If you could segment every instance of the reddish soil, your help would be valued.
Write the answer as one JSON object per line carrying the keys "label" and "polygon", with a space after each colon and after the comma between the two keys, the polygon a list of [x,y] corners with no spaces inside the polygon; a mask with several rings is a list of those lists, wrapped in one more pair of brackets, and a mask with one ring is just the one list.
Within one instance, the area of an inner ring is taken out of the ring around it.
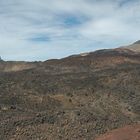
{"label": "reddish soil", "polygon": [[97,140],[140,140],[140,124],[137,125],[127,126],[126,127],[114,130],[96,139]]}

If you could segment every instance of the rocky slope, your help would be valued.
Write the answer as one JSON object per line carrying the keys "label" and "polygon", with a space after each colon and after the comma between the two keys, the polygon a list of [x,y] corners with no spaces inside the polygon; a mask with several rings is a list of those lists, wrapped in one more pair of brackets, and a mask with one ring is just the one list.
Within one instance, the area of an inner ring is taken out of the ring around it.
{"label": "rocky slope", "polygon": [[140,120],[140,53],[136,53],[128,49],[110,49],[108,50],[101,50],[89,53],[72,56],[58,60],[50,60],[43,62],[36,62],[32,63],[24,62],[0,62],[0,139],[5,140],[77,140],[93,140],[100,135],[114,129],[133,124],[138,124]]}

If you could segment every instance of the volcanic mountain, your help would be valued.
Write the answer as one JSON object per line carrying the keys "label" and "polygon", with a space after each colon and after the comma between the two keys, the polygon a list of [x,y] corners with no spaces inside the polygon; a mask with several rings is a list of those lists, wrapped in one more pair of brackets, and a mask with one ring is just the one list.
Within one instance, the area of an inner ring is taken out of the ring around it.
{"label": "volcanic mountain", "polygon": [[41,62],[12,62],[0,61],[0,139],[3,140],[78,140],[93,140],[99,136],[107,132],[107,133],[115,129],[133,125],[138,125],[140,121],[140,53],[128,48],[108,49],[100,50],[93,52],[70,56],[62,59],[54,59]]}

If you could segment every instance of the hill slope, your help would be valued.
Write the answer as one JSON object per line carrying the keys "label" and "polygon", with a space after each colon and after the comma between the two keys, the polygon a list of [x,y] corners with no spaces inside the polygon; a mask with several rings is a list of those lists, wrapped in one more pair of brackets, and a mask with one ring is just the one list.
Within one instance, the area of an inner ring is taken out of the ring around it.
{"label": "hill slope", "polygon": [[[119,128],[129,124],[137,124],[140,120],[140,53],[136,53],[132,51],[126,51],[126,49],[111,49],[107,50],[101,50],[94,52],[88,53],[85,55],[76,55],[58,60],[51,60],[43,62],[30,63],[26,63],[26,67],[15,71],[10,69],[11,65],[11,62],[4,62],[0,62],[1,69],[0,72],[0,139],[5,140],[47,140],[67,140],[71,139],[73,140],[77,139],[81,140],[86,139],[90,140],[94,139],[98,136],[113,129]],[[5,64],[9,69],[5,72]],[[12,62],[13,66],[17,62]]]}

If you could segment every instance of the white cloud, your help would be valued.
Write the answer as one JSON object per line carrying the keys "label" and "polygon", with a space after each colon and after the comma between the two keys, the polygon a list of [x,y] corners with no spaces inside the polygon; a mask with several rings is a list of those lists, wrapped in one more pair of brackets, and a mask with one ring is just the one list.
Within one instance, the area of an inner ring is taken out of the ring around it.
{"label": "white cloud", "polygon": [[140,39],[140,34],[139,30],[140,24],[140,0],[135,0],[133,1],[127,0],[65,0],[57,1],[59,0],[23,0],[25,1],[17,0],[0,0],[0,53],[5,59],[10,60],[43,60],[51,58],[58,58],[75,53],[86,51],[90,51],[101,48],[117,47],[117,45],[121,45],[129,43]]}

